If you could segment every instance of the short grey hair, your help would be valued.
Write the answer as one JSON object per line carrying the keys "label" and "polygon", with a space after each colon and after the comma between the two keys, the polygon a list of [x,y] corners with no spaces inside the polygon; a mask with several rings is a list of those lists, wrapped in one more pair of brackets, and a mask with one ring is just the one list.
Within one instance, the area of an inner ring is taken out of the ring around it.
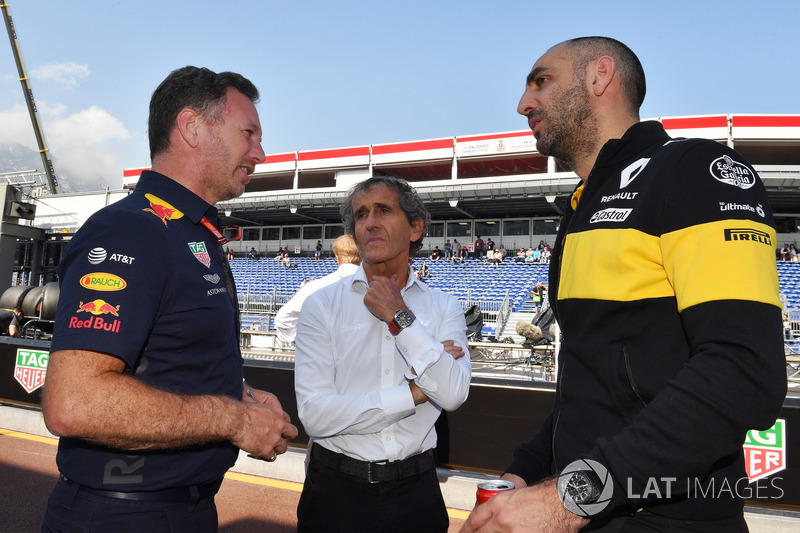
{"label": "short grey hair", "polygon": [[385,176],[381,175],[372,177],[353,186],[340,207],[340,212],[342,219],[345,233],[355,236],[355,221],[353,209],[353,201],[356,195],[382,184],[397,191],[399,204],[411,225],[415,220],[420,218],[423,222],[423,229],[421,237],[417,240],[410,243],[409,256],[413,258],[422,247],[424,237],[427,233],[431,223],[430,214],[415,190],[403,179],[393,176]]}

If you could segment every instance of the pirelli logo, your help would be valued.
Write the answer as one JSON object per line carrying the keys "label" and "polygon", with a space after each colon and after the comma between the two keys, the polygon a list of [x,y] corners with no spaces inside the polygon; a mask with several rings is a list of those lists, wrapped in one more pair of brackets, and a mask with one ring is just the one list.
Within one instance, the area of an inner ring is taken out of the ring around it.
{"label": "pirelli logo", "polygon": [[747,241],[761,243],[767,245],[772,246],[772,241],[769,233],[748,228],[728,228],[724,230],[724,237],[725,241]]}

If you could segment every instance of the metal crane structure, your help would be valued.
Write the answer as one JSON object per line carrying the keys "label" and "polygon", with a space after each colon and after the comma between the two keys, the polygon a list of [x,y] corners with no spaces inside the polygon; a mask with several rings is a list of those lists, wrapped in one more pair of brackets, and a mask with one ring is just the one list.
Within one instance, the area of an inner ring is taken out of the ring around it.
{"label": "metal crane structure", "polygon": [[16,33],[7,0],[0,0],[0,8],[2,12],[22,87],[42,160],[47,181],[48,190],[52,194],[58,194],[58,184],[53,164],[49,156],[44,137],[44,133],[39,120],[35,99],[24,66]]}

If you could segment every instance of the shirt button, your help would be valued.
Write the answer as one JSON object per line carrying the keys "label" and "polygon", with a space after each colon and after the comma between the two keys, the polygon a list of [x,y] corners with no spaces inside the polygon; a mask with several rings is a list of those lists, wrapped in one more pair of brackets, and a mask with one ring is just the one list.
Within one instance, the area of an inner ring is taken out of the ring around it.
{"label": "shirt button", "polygon": [[407,353],[408,349],[407,351],[407,347],[403,347],[403,352],[406,353]]}
{"label": "shirt button", "polygon": [[386,338],[386,340],[391,340],[391,336],[387,335]]}
{"label": "shirt button", "polygon": [[390,370],[389,369],[385,369],[385,374],[387,374],[387,376],[390,372]]}
{"label": "shirt button", "polygon": [[389,441],[391,441],[391,437],[389,436],[387,436],[386,439],[387,443]]}

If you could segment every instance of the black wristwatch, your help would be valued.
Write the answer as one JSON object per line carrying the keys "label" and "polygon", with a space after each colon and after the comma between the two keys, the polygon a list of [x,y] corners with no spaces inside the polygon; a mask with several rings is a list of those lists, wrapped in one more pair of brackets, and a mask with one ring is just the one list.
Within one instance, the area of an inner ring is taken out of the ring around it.
{"label": "black wristwatch", "polygon": [[597,502],[601,493],[601,487],[593,472],[580,470],[572,473],[568,479],[563,493],[565,502],[569,500],[579,505],[583,505],[592,504]]}
{"label": "black wristwatch", "polygon": [[394,316],[391,322],[388,324],[390,332],[394,335],[399,334],[404,329],[412,325],[415,319],[415,315],[408,309],[400,309]]}

